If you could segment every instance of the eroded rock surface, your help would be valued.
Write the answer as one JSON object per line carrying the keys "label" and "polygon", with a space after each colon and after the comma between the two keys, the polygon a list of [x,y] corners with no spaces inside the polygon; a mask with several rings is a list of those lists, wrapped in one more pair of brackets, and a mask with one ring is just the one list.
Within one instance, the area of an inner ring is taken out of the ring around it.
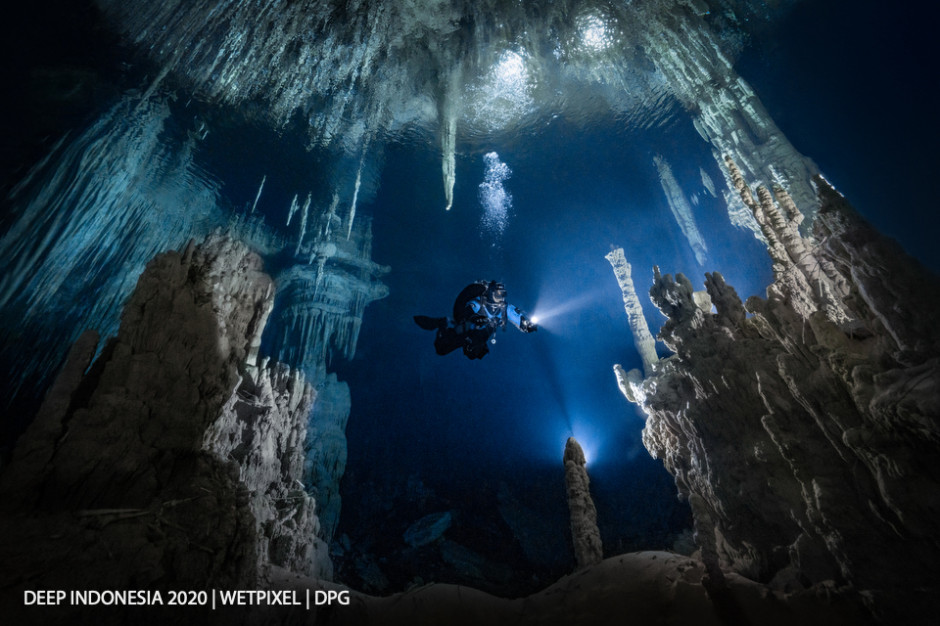
{"label": "eroded rock surface", "polygon": [[732,163],[731,176],[767,240],[776,278],[765,298],[751,297],[745,305],[718,273],[706,274],[706,287],[717,312],[712,314],[695,305],[692,284],[686,277],[656,274],[650,297],[668,317],[659,337],[677,354],[656,364],[656,373],[629,390],[649,416],[643,435],[645,446],[674,475],[680,495],[690,499],[696,519],[697,540],[707,564],[711,553],[721,566],[782,589],[798,589],[825,582],[862,590],[877,615],[913,618],[937,601],[936,573],[940,501],[940,333],[930,315],[940,307],[939,282],[897,246],[869,227],[825,180],[816,178],[821,205],[809,238],[800,236],[801,213],[783,189],[750,191]]}
{"label": "eroded rock surface", "polygon": [[[0,478],[0,578],[5,615],[20,615],[24,589],[188,589],[264,587],[271,564],[314,577],[329,572],[325,548],[314,542],[317,522],[313,502],[301,486],[306,419],[315,393],[300,377],[282,366],[254,363],[260,336],[274,297],[273,284],[261,270],[261,259],[236,241],[215,234],[201,245],[159,255],[147,267],[125,309],[118,337],[108,342],[89,369],[98,336],[88,332],[74,345],[68,362],[31,427],[19,441],[11,464]],[[50,623],[88,619],[80,606],[28,613],[24,617]],[[119,624],[134,608],[109,610],[105,619]]]}

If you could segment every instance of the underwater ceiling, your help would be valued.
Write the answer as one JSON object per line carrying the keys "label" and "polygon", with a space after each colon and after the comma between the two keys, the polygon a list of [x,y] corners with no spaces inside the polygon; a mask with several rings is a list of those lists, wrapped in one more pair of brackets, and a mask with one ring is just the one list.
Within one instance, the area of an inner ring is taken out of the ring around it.
{"label": "underwater ceiling", "polygon": [[[232,106],[257,105],[251,111],[279,129],[297,121],[304,126],[311,146],[337,146],[360,159],[386,142],[414,141],[438,143],[441,153],[445,209],[453,206],[457,144],[471,145],[536,129],[558,115],[583,125],[614,116],[627,128],[642,129],[664,124],[682,108],[692,113],[699,134],[712,145],[717,158],[729,153],[741,164],[744,174],[788,183],[795,198],[807,206],[814,201],[810,180],[817,168],[793,149],[767,114],[746,82],[735,73],[731,62],[750,35],[786,12],[795,1],[751,2],[740,0],[644,0],[617,2],[569,1],[551,2],[497,0],[359,1],[337,2],[270,0],[255,2],[215,0],[152,2],[96,0],[105,15],[160,68],[148,89],[157,89],[168,74],[183,80],[196,98]],[[759,232],[748,212],[731,195],[733,221]]]}

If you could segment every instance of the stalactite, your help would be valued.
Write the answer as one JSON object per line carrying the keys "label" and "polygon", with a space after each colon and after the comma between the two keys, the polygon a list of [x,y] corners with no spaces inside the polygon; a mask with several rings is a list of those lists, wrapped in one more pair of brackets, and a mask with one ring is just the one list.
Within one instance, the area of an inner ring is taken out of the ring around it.
{"label": "stalactite", "polygon": [[298,194],[295,194],[292,200],[290,205],[286,223],[289,226],[294,213],[298,210],[299,206],[298,201],[297,203],[298,198]]}
{"label": "stalactite", "polygon": [[447,75],[443,103],[439,108],[439,116],[441,123],[442,170],[446,204],[444,210],[449,211],[453,205],[453,197],[456,178],[456,162],[455,158],[458,105],[460,82],[460,72],[454,67]]}
{"label": "stalactite", "polygon": [[[350,409],[349,387],[326,370],[334,351],[347,359],[352,357],[363,311],[369,302],[386,294],[388,289],[375,279],[389,269],[378,265],[361,252],[360,239],[366,239],[370,228],[368,220],[360,220],[351,240],[335,239],[322,235],[312,244],[316,265],[295,265],[278,276],[281,303],[277,314],[279,331],[274,341],[279,359],[296,365],[318,389],[317,399],[309,418],[308,437],[304,446],[306,456],[304,479],[306,485],[317,493],[317,509],[321,524],[317,535],[324,541],[330,542],[338,521],[341,500],[338,487],[345,468],[346,448],[344,432]],[[330,233],[330,223],[336,218],[335,211],[338,196],[334,196],[334,203],[320,218],[325,224],[320,231]]]}
{"label": "stalactite", "polygon": [[339,194],[334,192],[324,228],[324,236],[327,240],[330,238],[334,219],[339,219],[336,212],[339,201]]}
{"label": "stalactite", "polygon": [[266,175],[264,175],[260,184],[255,198],[250,212],[253,213],[255,212],[257,205],[262,193],[266,179]]}
{"label": "stalactite", "polygon": [[455,158],[456,140],[456,129],[457,125],[455,116],[452,114],[445,119],[445,127],[442,138],[442,151],[443,155],[442,164],[442,168],[446,203],[445,210],[448,211],[453,207],[453,197],[456,178],[456,162]]}
{"label": "stalactite", "polygon": [[353,229],[357,206],[358,196],[360,189],[362,172],[365,156],[365,151],[363,151],[363,155],[360,161],[355,181],[352,199],[350,206],[346,238],[348,240],[350,239]]}
{"label": "stalactite", "polygon": [[306,231],[309,209],[311,200],[311,196],[309,193],[307,199],[303,207],[301,217],[300,230],[295,250],[295,255],[299,255]]}
{"label": "stalactite", "polygon": [[[634,128],[653,128],[676,114],[672,95],[696,115],[698,131],[723,154],[729,144],[745,153],[750,133],[763,153],[753,164],[764,162],[768,156],[796,155],[733,69],[721,48],[739,41],[747,20],[728,20],[733,0],[710,0],[706,13],[681,2],[585,3],[583,7],[558,2],[534,12],[530,3],[497,0],[412,2],[353,2],[326,0],[322,2],[178,0],[157,3],[134,0],[94,0],[104,15],[163,70],[172,72],[205,100],[234,106],[263,99],[265,116],[281,129],[298,116],[306,119],[312,145],[338,144],[350,154],[358,149],[366,132],[392,136],[415,128],[438,129],[443,154],[442,171],[448,207],[453,203],[455,127],[468,132],[508,131],[531,122],[533,116],[605,108]],[[792,195],[804,172],[796,158],[782,168]],[[737,26],[715,33],[708,26],[714,20]],[[748,15],[764,19],[770,9]],[[435,94],[435,107],[424,94]]]}
{"label": "stalactite", "polygon": [[[191,161],[195,135],[166,123],[171,111],[165,100],[154,96],[144,103],[132,94],[123,98],[82,133],[73,135],[52,157],[42,162],[15,191],[12,201],[13,224],[0,240],[0,304],[7,322],[0,331],[0,350],[12,370],[4,374],[14,387],[24,380],[42,381],[52,374],[64,351],[85,328],[97,328],[105,337],[116,330],[121,306],[148,260],[158,253],[205,234],[225,223],[217,204],[218,186]],[[28,350],[19,344],[28,341]]]}
{"label": "stalactite", "polygon": [[672,172],[671,166],[660,156],[655,156],[653,160],[658,172],[660,182],[667,199],[668,204],[675,219],[693,252],[699,265],[704,265],[707,252],[707,246],[702,235],[695,222],[692,210]]}
{"label": "stalactite", "polygon": [[[687,109],[694,112],[694,124],[699,133],[712,147],[712,153],[722,172],[727,174],[723,161],[724,155],[731,155],[748,176],[755,179],[778,179],[796,201],[811,216],[818,205],[812,179],[819,171],[812,160],[799,153],[776,125],[748,83],[735,73],[732,64],[701,15],[685,12],[666,13],[639,9],[645,17],[648,28],[643,30],[644,49],[669,82],[671,88]],[[751,229],[759,239],[761,232],[750,212],[731,191],[726,196],[730,219],[735,225]],[[727,179],[729,190],[734,190],[731,180]]]}

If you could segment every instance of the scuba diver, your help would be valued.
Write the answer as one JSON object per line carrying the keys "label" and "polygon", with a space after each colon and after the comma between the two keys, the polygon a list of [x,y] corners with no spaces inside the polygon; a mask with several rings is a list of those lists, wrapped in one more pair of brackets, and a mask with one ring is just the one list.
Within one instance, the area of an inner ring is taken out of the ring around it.
{"label": "scuba diver", "polygon": [[536,332],[537,326],[520,309],[506,302],[506,289],[502,283],[481,280],[466,286],[457,297],[454,304],[453,319],[442,317],[414,316],[415,322],[424,330],[436,330],[437,334],[434,343],[437,354],[445,355],[461,347],[468,359],[480,359],[489,352],[488,343],[497,329],[505,329],[507,321],[526,333]]}

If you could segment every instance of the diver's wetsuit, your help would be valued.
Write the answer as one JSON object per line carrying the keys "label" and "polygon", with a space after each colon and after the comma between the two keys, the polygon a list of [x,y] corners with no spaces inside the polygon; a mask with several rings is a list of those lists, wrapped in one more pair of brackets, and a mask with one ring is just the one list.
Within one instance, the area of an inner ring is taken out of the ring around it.
{"label": "diver's wetsuit", "polygon": [[465,355],[471,359],[480,359],[489,352],[488,341],[497,329],[505,327],[507,320],[524,332],[534,332],[538,328],[516,307],[506,303],[506,291],[503,285],[495,281],[478,281],[465,287],[457,297],[454,304],[453,319],[422,316],[414,316],[415,322],[425,330],[437,330],[435,341],[436,352],[441,356],[462,347]]}

